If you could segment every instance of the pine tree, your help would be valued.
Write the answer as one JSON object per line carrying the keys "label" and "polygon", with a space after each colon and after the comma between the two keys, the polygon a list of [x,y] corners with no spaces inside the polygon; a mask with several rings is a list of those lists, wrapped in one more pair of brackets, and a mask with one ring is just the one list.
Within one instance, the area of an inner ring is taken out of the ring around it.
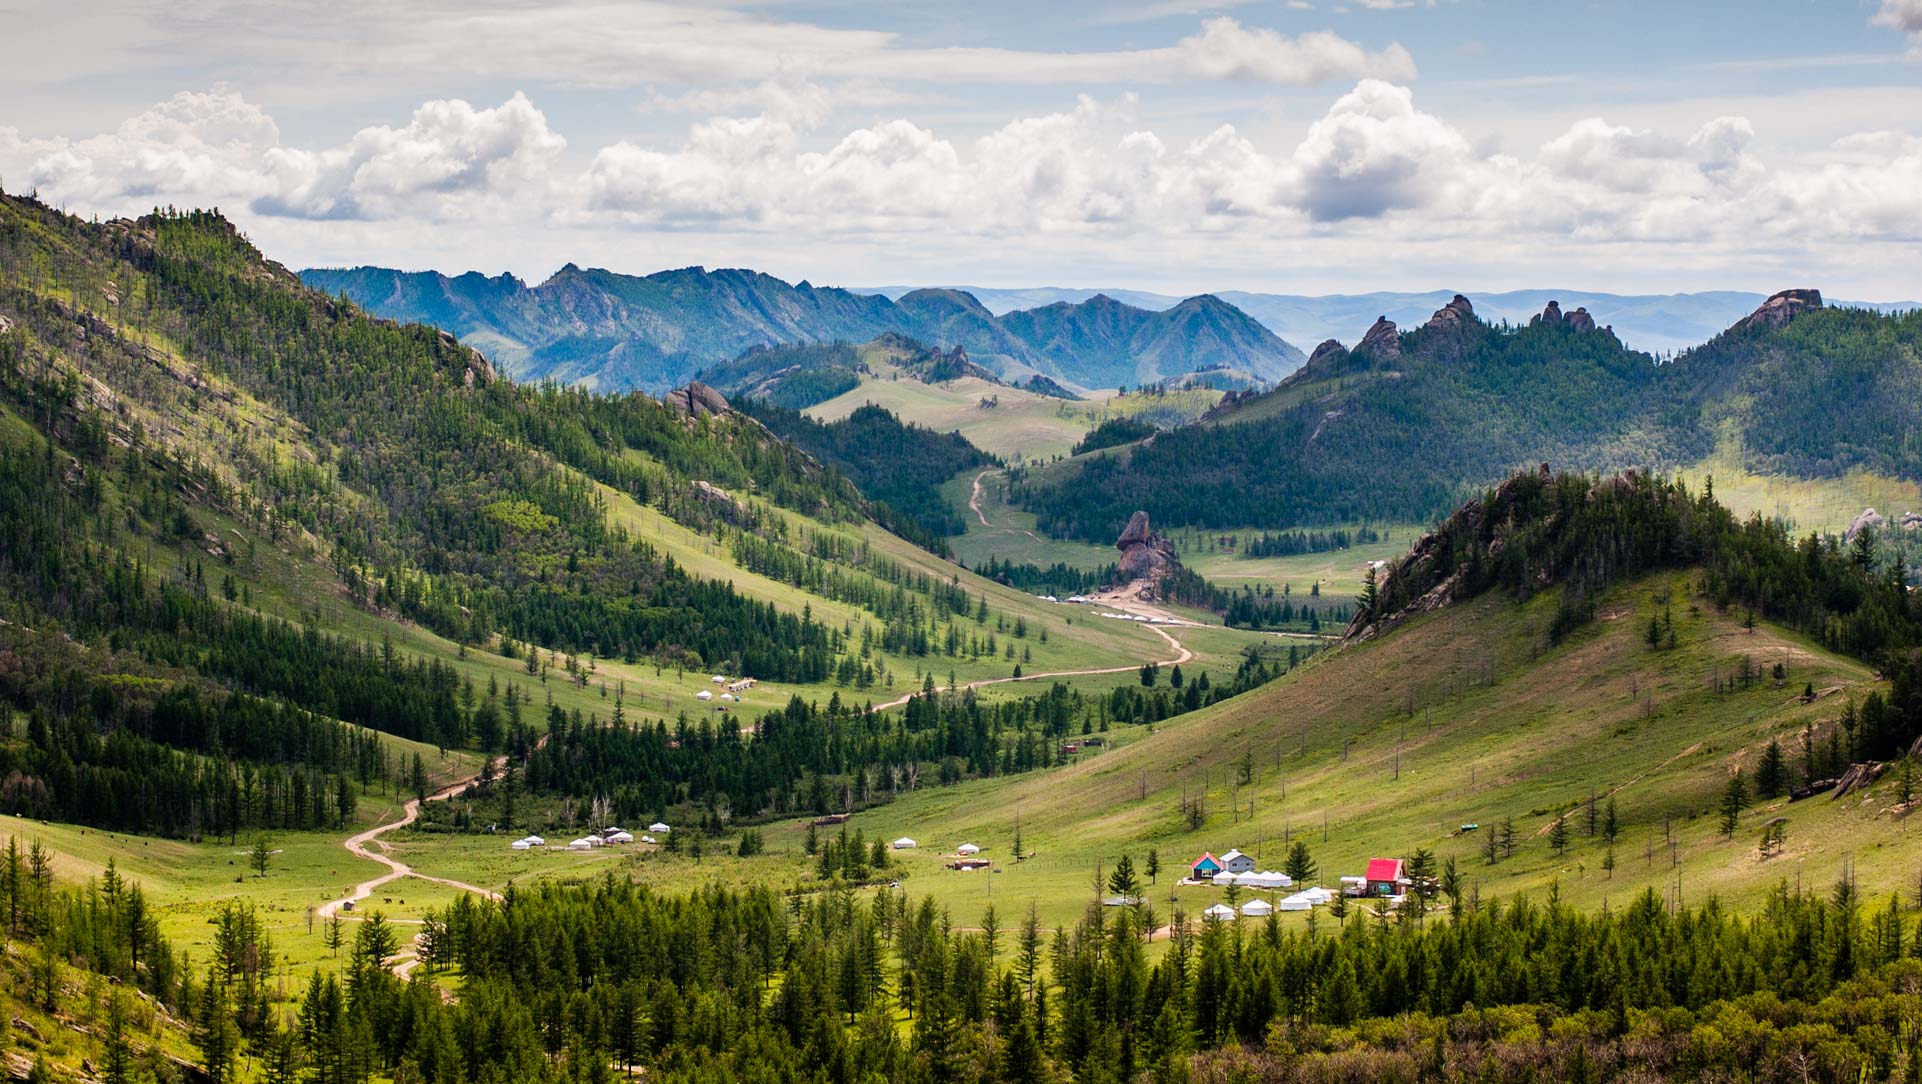
{"label": "pine tree", "polygon": [[1313,884],[1317,876],[1318,868],[1311,855],[1305,840],[1297,839],[1292,843],[1284,864],[1283,872],[1298,886]]}
{"label": "pine tree", "polygon": [[217,971],[210,969],[203,985],[193,1030],[193,1040],[201,1056],[203,1070],[210,1084],[226,1084],[234,1072],[236,1051],[239,1037],[233,1022],[225,985]]}
{"label": "pine tree", "polygon": [[1615,797],[1611,795],[1604,809],[1601,832],[1605,841],[1611,845],[1615,843],[1619,835],[1620,825]]}
{"label": "pine tree", "polygon": [[1772,738],[1766,748],[1756,773],[1756,787],[1758,796],[1765,799],[1777,796],[1785,787],[1787,776],[1786,762],[1778,741]]}
{"label": "pine tree", "polygon": [[104,1042],[105,1050],[102,1067],[103,1084],[129,1084],[132,1072],[132,1055],[127,1036],[127,1016],[126,996],[122,988],[117,987],[108,992]]}
{"label": "pine tree", "polygon": [[1548,843],[1558,858],[1565,855],[1569,841],[1569,831],[1565,816],[1558,816],[1551,824],[1548,836]]}
{"label": "pine tree", "polygon": [[1740,815],[1747,802],[1747,792],[1746,781],[1739,766],[1730,777],[1721,802],[1721,831],[1724,836],[1731,839],[1738,825]]}

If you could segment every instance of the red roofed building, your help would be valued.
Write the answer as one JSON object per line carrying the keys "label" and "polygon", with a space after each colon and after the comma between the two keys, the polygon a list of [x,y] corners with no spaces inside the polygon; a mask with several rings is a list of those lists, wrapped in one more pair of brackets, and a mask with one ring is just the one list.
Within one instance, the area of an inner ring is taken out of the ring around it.
{"label": "red roofed building", "polygon": [[1398,859],[1374,859],[1369,861],[1365,875],[1367,896],[1400,896],[1412,885],[1412,881],[1403,874],[1403,862]]}
{"label": "red roofed building", "polygon": [[1209,880],[1216,874],[1223,872],[1222,863],[1211,853],[1205,853],[1190,866],[1190,880]]}

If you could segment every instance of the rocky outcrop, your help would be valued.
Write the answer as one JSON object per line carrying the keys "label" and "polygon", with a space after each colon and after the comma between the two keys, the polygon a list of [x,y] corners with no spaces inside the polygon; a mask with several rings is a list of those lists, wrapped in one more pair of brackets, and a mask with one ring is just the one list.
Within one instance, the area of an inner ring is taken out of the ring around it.
{"label": "rocky outcrop", "polygon": [[[1592,315],[1583,307],[1578,307],[1571,311],[1564,313],[1556,300],[1550,300],[1541,313],[1530,319],[1530,326],[1546,324],[1559,324],[1577,333],[1597,332],[1598,326]],[[1612,326],[1598,328],[1602,333],[1615,338]]]}
{"label": "rocky outcrop", "polygon": [[1402,355],[1398,327],[1382,315],[1363,337],[1354,352],[1382,362],[1398,361]]}
{"label": "rocky outcrop", "polygon": [[490,384],[496,379],[496,371],[480,351],[461,343],[453,334],[443,330],[437,333],[443,347],[465,361],[462,377],[463,386],[471,388],[478,384]]}
{"label": "rocky outcrop", "polygon": [[1730,330],[1735,333],[1754,328],[1780,329],[1803,313],[1822,308],[1823,302],[1819,289],[1789,289],[1778,292],[1770,297],[1750,315],[1737,322]]}
{"label": "rocky outcrop", "polygon": [[1115,544],[1120,556],[1117,562],[1118,573],[1123,582],[1148,581],[1148,589],[1143,595],[1158,594],[1160,580],[1179,563],[1172,544],[1152,531],[1149,517],[1145,511],[1137,510],[1131,517]]}
{"label": "rocky outcrop", "polygon": [[1470,301],[1464,295],[1456,294],[1451,301],[1436,311],[1427,323],[1423,325],[1423,331],[1458,331],[1472,325],[1475,320],[1475,315]]}
{"label": "rocky outcrop", "polygon": [[693,418],[708,415],[719,415],[727,413],[730,409],[726,399],[716,390],[695,380],[684,387],[669,392],[663,399],[664,404],[681,416]]}
{"label": "rocky outcrop", "polygon": [[1329,339],[1316,346],[1303,368],[1308,369],[1331,371],[1339,366],[1347,359],[1348,349],[1337,340]]}
{"label": "rocky outcrop", "polygon": [[1465,296],[1456,294],[1451,301],[1436,311],[1422,327],[1419,351],[1425,355],[1447,362],[1458,361],[1463,355],[1469,334],[1478,324],[1471,304]]}
{"label": "rocky outcrop", "polygon": [[12,321],[4,314],[0,314],[0,334],[4,334],[12,329],[13,325]]}
{"label": "rocky outcrop", "polygon": [[1905,512],[1898,521],[1901,528],[1906,531],[1922,530],[1922,514],[1911,512]]}
{"label": "rocky outcrop", "polygon": [[705,480],[696,480],[691,483],[691,494],[696,500],[709,507],[724,520],[738,526],[748,525],[753,518],[752,511],[747,504],[730,492]]}
{"label": "rocky outcrop", "polygon": [[1843,536],[1845,543],[1851,542],[1865,530],[1879,530],[1886,525],[1887,519],[1871,506],[1853,518],[1846,528]]}

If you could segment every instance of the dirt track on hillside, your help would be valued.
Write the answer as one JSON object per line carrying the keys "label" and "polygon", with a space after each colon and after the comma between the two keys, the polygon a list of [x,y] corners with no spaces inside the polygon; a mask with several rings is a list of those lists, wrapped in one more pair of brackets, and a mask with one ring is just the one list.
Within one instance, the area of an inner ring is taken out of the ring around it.
{"label": "dirt track on hillside", "polygon": [[[355,856],[373,861],[387,867],[388,873],[360,883],[350,894],[322,905],[317,912],[322,920],[330,918],[348,903],[357,903],[370,897],[376,889],[395,880],[409,876],[471,892],[492,899],[500,899],[499,893],[460,881],[418,873],[410,866],[369,848],[369,844],[386,847],[377,842],[379,836],[414,823],[419,817],[421,799],[410,799],[403,805],[403,816],[397,820],[381,824],[350,837],[343,842],[344,848]],[[477,774],[449,785],[426,797],[426,801],[445,800],[464,792],[479,779]],[[496,767],[506,759],[501,758]]]}

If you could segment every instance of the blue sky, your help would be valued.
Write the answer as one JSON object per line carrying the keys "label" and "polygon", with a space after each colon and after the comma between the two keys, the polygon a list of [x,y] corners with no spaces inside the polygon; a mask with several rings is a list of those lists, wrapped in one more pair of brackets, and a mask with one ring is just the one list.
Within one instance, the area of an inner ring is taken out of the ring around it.
{"label": "blue sky", "polygon": [[944,282],[1306,292],[1547,286],[1639,292],[1808,285],[1864,300],[1922,295],[1922,0],[1547,4],[1408,0],[1260,2],[764,4],[406,2],[109,4],[0,0],[0,23],[15,31],[0,78],[0,182],[93,214],[133,213],[157,203],[218,204],[282,262],[506,270],[537,281],[567,260],[636,272],[689,264],[751,266],[820,283]]}

